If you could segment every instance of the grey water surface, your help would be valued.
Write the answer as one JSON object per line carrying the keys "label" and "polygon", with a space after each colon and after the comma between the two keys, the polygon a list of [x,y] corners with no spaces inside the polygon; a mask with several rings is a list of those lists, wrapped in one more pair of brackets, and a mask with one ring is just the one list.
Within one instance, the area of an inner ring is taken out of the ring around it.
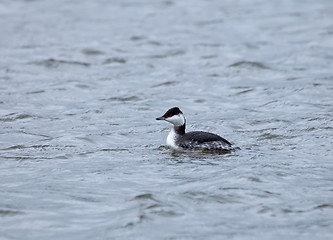
{"label": "grey water surface", "polygon": [[[277,1],[255,0],[212,0],[208,1],[144,0],[53,1],[49,0],[0,0],[0,239],[234,239],[333,239],[333,0],[287,0]],[[202,130],[217,133],[242,149],[235,152],[226,154],[174,151],[164,145],[171,124],[154,120],[173,106],[178,106],[187,117],[187,130]]]}

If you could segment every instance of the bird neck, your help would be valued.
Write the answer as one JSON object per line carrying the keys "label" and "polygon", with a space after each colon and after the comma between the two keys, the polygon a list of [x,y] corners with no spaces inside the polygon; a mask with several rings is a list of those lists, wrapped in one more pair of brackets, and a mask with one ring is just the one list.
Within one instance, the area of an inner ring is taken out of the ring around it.
{"label": "bird neck", "polygon": [[185,124],[186,126],[185,122],[183,125],[179,126],[174,126],[174,130],[176,134],[183,135],[185,134],[185,126],[186,128]]}

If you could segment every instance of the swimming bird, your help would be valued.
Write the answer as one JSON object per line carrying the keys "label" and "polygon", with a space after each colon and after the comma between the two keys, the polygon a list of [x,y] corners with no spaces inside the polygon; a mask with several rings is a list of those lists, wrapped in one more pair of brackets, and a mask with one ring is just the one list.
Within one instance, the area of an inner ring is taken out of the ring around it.
{"label": "swimming bird", "polygon": [[163,116],[156,118],[156,120],[164,120],[173,124],[174,126],[170,132],[167,137],[167,145],[173,148],[178,149],[188,149],[208,151],[218,151],[227,152],[231,151],[235,149],[233,145],[228,141],[218,135],[212,133],[200,131],[185,132],[186,125],[186,121],[184,116],[182,112],[177,106],[168,110]]}

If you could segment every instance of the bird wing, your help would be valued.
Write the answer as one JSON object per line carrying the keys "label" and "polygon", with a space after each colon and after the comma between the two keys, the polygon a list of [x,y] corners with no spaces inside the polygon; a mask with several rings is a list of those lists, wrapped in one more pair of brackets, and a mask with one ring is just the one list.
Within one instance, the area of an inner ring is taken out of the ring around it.
{"label": "bird wing", "polygon": [[232,144],[225,139],[215,134],[207,132],[199,131],[192,131],[194,132],[189,132],[182,136],[183,140],[186,141],[193,141],[199,143],[212,142],[216,141],[220,141],[226,144],[226,145],[230,145]]}

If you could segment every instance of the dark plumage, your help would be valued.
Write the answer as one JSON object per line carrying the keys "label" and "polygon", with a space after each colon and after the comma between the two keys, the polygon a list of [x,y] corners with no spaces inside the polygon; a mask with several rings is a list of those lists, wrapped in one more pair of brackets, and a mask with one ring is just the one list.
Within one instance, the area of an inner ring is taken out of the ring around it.
{"label": "dark plumage", "polygon": [[220,151],[230,151],[234,149],[234,148],[230,142],[223,138],[218,135],[212,133],[200,131],[196,131],[185,133],[186,121],[182,113],[178,107],[175,107],[168,110],[162,117],[156,118],[156,120],[165,120],[173,124],[174,126],[173,130],[169,134],[167,140],[167,144],[172,147],[176,148],[195,149],[205,150]]}
{"label": "dark plumage", "polygon": [[156,118],[156,120],[164,120],[175,115],[182,114],[181,110],[177,107],[176,107],[169,109],[162,117]]}
{"label": "dark plumage", "polygon": [[215,134],[207,132],[199,131],[192,131],[194,132],[190,132],[183,134],[185,135],[179,135],[176,139],[176,144],[182,148],[209,151],[213,150],[214,151],[228,151],[233,150],[233,148],[230,142],[229,142],[225,139]]}
{"label": "dark plumage", "polygon": [[225,139],[216,134],[211,133],[207,132],[199,131],[193,131],[187,133],[182,136],[183,140],[191,141],[195,141],[199,143],[209,142],[214,141],[221,141],[225,143],[226,144],[230,145],[232,144]]}

